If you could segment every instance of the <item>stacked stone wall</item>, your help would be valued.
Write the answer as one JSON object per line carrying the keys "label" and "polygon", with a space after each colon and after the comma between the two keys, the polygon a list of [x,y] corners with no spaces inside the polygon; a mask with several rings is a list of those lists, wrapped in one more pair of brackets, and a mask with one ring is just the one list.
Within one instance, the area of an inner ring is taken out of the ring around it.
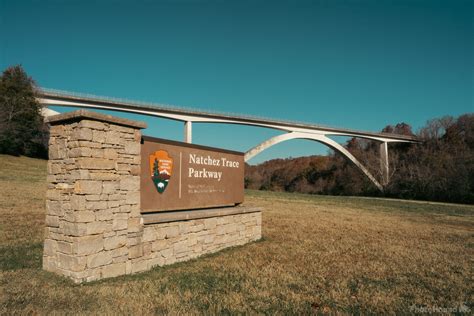
{"label": "stacked stone wall", "polygon": [[208,253],[212,253],[228,247],[241,245],[261,238],[261,212],[255,212],[253,213],[232,215],[208,218],[167,223],[146,225],[144,231],[141,241],[142,255],[138,261],[140,266],[133,269],[143,271],[157,265],[161,266],[195,258]]}

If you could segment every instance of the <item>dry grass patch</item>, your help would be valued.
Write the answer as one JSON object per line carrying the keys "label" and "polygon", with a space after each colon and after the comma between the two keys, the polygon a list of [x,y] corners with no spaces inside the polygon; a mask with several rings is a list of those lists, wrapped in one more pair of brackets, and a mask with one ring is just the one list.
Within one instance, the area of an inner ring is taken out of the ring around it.
{"label": "dry grass patch", "polygon": [[153,270],[145,273],[106,280],[78,286],[61,277],[41,270],[42,242],[42,228],[44,223],[45,161],[23,158],[0,156],[0,314],[23,313],[77,313],[82,312],[144,314],[261,313],[292,314],[328,312],[371,313],[408,313],[412,305],[451,308],[464,304],[472,309],[473,296],[472,277],[474,208],[469,206],[376,199],[316,196],[250,191],[246,195],[247,203],[264,206],[262,241],[227,250],[195,260]]}

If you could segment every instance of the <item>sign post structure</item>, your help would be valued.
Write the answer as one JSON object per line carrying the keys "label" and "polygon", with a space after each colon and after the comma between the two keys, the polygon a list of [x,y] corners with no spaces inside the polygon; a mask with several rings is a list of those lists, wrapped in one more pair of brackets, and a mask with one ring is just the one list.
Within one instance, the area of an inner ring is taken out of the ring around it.
{"label": "sign post structure", "polygon": [[155,267],[188,260],[229,247],[246,244],[261,238],[262,208],[240,205],[244,199],[244,158],[243,153],[142,136],[140,130],[147,126],[143,123],[83,110],[50,116],[47,121],[51,126],[50,132],[46,203],[45,238],[43,257],[43,269],[66,276],[78,283],[145,271]]}

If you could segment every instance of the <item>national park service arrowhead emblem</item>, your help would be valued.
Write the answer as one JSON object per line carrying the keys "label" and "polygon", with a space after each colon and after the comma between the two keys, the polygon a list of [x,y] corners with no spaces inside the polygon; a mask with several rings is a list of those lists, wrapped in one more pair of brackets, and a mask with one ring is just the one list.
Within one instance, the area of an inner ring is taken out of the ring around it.
{"label": "national park service arrowhead emblem", "polygon": [[151,178],[156,188],[159,193],[163,193],[168,185],[170,177],[171,177],[173,164],[173,160],[165,150],[159,150],[150,155],[150,168]]}

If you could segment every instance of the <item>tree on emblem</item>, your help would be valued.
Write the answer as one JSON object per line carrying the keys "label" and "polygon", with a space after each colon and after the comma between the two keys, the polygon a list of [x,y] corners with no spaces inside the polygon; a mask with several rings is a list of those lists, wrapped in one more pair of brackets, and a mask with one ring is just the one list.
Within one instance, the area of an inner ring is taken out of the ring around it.
{"label": "tree on emblem", "polygon": [[158,163],[158,159],[155,158],[154,163],[153,171],[154,171],[153,177],[157,177],[159,176]]}

